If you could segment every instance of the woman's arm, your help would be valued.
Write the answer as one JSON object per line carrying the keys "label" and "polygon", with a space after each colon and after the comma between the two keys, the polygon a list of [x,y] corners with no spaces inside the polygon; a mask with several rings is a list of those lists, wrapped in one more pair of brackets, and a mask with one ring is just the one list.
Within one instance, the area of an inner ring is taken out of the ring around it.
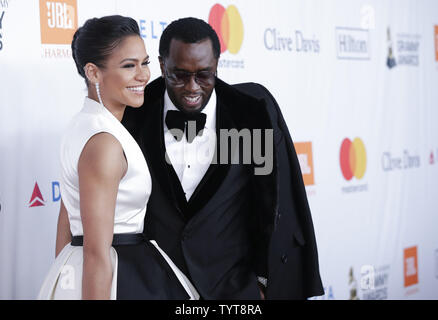
{"label": "woman's arm", "polygon": [[60,211],[59,213],[57,226],[56,247],[55,253],[55,257],[57,257],[60,252],[71,240],[70,224],[69,223],[67,211],[63,203],[62,198],[61,200]]}
{"label": "woman's arm", "polygon": [[107,133],[98,133],[87,142],[81,154],[78,165],[80,201],[80,207],[84,236],[83,248],[84,252],[82,287],[82,299],[109,299],[112,279],[112,267],[110,257],[110,252],[113,236],[116,200],[119,184],[127,169],[127,164],[120,143],[111,135]]}

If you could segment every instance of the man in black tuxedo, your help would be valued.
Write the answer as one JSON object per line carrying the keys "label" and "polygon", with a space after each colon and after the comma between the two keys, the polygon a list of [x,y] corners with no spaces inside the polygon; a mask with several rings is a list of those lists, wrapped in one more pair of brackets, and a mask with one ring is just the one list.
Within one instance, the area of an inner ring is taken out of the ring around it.
{"label": "man in black tuxedo", "polygon": [[[160,246],[190,279],[203,299],[300,299],[323,294],[319,270],[316,244],[312,221],[301,173],[293,144],[279,107],[269,91],[259,84],[251,83],[230,86],[216,77],[220,46],[216,33],[206,22],[193,18],[185,18],[173,22],[165,29],[160,40],[159,57],[162,76],[146,86],[144,107],[137,109],[127,108],[122,122],[135,137],[143,151],[151,172],[153,184],[145,219],[145,233],[148,238],[156,240]],[[240,132],[241,144],[230,144],[230,139],[222,139]],[[245,162],[247,148],[252,149],[251,160]],[[253,138],[253,144],[248,143],[247,137]],[[259,162],[263,154],[265,163]]]}

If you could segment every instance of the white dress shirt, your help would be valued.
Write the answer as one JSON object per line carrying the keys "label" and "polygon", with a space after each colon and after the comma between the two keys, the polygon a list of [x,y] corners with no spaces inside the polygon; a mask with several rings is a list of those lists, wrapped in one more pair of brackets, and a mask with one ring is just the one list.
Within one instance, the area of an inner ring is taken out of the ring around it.
{"label": "white dress shirt", "polygon": [[167,111],[172,110],[178,110],[170,99],[166,89],[164,97],[163,124],[164,137],[166,153],[180,181],[182,187],[185,193],[186,199],[188,201],[208,169],[213,159],[216,143],[216,97],[215,90],[213,90],[209,101],[202,112],[206,114],[206,121],[204,130],[202,136],[196,136],[191,144],[187,142],[186,134],[183,135],[181,141],[176,140],[168,128],[165,122]]}

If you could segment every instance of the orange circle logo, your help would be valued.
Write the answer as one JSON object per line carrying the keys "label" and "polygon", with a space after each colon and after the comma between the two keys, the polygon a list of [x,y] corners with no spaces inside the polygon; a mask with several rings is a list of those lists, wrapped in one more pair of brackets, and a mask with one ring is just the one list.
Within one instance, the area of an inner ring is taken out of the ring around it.
{"label": "orange circle logo", "polygon": [[365,147],[363,141],[359,138],[355,138],[352,142],[349,138],[345,138],[342,143],[340,151],[340,162],[341,170],[343,175],[346,180],[351,180],[354,175],[357,179],[361,179],[364,175],[366,170],[366,164],[367,160]]}
{"label": "orange circle logo", "polygon": [[225,9],[221,4],[215,4],[210,10],[208,22],[211,26],[216,32],[219,38],[221,50],[221,54],[222,53],[227,50],[232,54],[236,54],[240,50],[243,40],[243,36],[244,32],[242,19],[236,6],[232,5],[229,6]]}

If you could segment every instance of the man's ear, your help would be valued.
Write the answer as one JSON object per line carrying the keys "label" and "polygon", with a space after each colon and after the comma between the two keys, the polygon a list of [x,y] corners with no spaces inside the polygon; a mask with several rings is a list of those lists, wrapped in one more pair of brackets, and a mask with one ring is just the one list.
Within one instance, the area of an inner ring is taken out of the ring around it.
{"label": "man's ear", "polygon": [[101,78],[101,74],[99,69],[95,64],[91,63],[87,63],[84,68],[85,75],[90,83],[94,84],[99,83],[100,83]]}
{"label": "man's ear", "polygon": [[164,63],[164,59],[160,56],[158,57],[160,66],[161,73],[161,77],[164,78],[165,76]]}

